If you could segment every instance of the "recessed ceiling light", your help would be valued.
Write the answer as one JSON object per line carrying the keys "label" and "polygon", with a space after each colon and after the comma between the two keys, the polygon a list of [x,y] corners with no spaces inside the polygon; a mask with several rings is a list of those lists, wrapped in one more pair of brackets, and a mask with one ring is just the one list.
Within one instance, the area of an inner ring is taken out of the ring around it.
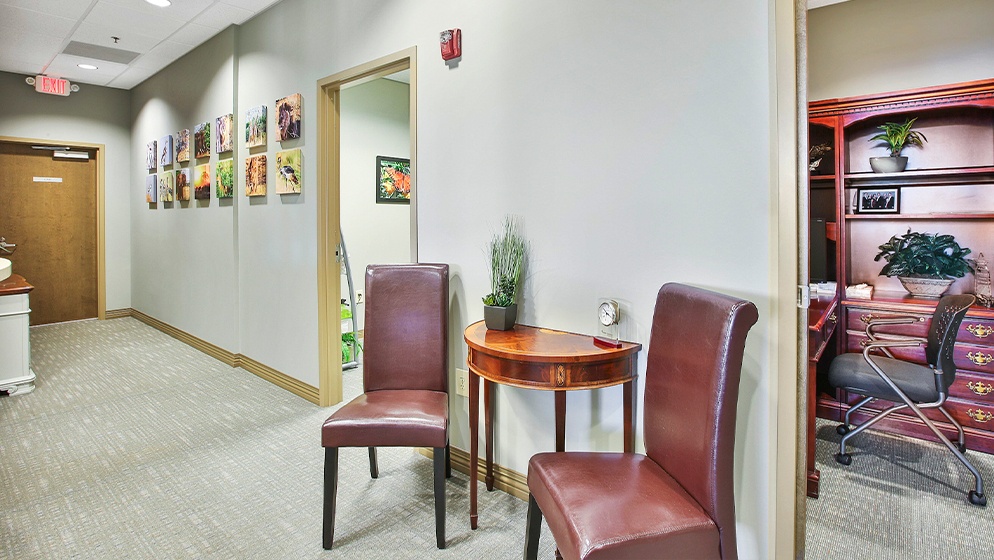
{"label": "recessed ceiling light", "polygon": [[96,65],[80,63],[82,64],[77,64],[78,67],[82,69],[89,70],[95,70],[99,68]]}
{"label": "recessed ceiling light", "polygon": [[146,0],[146,2],[159,7],[166,7],[170,5],[172,1],[168,0]]}

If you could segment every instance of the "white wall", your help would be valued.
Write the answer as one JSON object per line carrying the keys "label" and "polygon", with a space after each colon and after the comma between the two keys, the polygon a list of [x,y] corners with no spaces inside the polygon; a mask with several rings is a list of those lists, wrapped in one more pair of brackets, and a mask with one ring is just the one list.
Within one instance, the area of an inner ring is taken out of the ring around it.
{"label": "white wall", "polygon": [[[412,206],[405,204],[376,204],[375,199],[376,169],[375,164],[377,155],[410,159],[410,120],[409,85],[381,77],[380,79],[343,89],[340,96],[341,180],[341,228],[346,241],[355,290],[364,290],[364,272],[367,264],[384,263],[412,262],[410,232]],[[358,329],[362,329],[364,303],[357,306]],[[344,298],[348,299],[348,288],[343,278],[341,290]]]}
{"label": "white wall", "polygon": [[108,310],[131,308],[130,207],[138,192],[144,193],[144,181],[139,185],[131,180],[131,149],[129,112],[130,92],[111,88],[82,84],[79,91],[67,97],[40,94],[24,82],[25,76],[0,71],[0,136],[43,139],[57,141],[103,144],[105,148],[105,230],[106,306]]}
{"label": "white wall", "polygon": [[857,0],[811,10],[808,14],[808,96],[811,101],[969,81],[994,77],[994,35],[990,32],[994,17],[994,2],[988,0]]}
{"label": "white wall", "polygon": [[[483,247],[505,213],[519,214],[533,250],[519,313],[521,323],[592,333],[597,298],[611,296],[623,303],[625,338],[647,343],[655,294],[664,282],[681,281],[748,297],[759,306],[761,320],[751,333],[743,366],[736,451],[736,493],[742,557],[768,557],[771,400],[771,278],[770,63],[769,3],[763,0],[724,2],[632,0],[624,3],[584,0],[462,2],[455,0],[287,0],[197,50],[135,89],[133,146],[228,111],[234,80],[239,130],[244,109],[296,92],[303,93],[303,193],[292,198],[236,199],[233,207],[150,209],[141,199],[132,201],[136,307],[211,342],[243,353],[312,385],[317,385],[316,290],[316,83],[319,79],[414,45],[418,50],[418,260],[451,263],[451,368],[465,364],[464,327],[482,318],[481,297],[489,290]],[[532,453],[553,448],[553,399],[551,393],[499,388],[496,462],[523,473]],[[567,449],[622,449],[621,389],[569,394]],[[455,26],[463,29],[463,59],[447,65],[438,56],[438,32]],[[452,444],[468,450],[467,400],[453,395]],[[186,237],[180,250],[163,241],[173,233]],[[133,179],[144,177],[139,158],[131,162]],[[236,163],[248,154],[238,143]]]}

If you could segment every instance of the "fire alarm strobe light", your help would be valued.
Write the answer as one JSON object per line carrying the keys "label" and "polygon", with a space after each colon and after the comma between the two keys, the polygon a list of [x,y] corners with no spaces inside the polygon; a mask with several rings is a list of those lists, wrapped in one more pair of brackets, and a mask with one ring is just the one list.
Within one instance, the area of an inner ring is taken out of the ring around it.
{"label": "fire alarm strobe light", "polygon": [[440,33],[440,39],[441,55],[444,60],[450,60],[461,56],[461,30],[457,28],[444,31]]}

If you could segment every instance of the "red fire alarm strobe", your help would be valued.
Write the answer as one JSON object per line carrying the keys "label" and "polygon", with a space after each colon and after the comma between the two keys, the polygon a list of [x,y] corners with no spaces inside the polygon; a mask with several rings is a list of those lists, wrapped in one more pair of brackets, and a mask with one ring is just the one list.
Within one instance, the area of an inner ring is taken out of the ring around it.
{"label": "red fire alarm strobe", "polygon": [[444,31],[440,33],[440,43],[442,59],[447,61],[461,56],[461,30],[457,28]]}

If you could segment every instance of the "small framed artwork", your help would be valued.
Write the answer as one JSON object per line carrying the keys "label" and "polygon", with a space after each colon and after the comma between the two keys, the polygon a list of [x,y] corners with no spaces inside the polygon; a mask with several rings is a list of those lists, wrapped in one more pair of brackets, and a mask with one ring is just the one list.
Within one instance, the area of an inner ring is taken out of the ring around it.
{"label": "small framed artwork", "polygon": [[190,134],[188,129],[184,129],[177,132],[175,136],[175,158],[177,162],[187,162],[190,160],[189,139]]}
{"label": "small framed artwork", "polygon": [[211,191],[211,180],[210,165],[207,164],[195,166],[194,173],[195,188],[194,193],[195,199],[200,200],[209,200]]}
{"label": "small framed artwork", "polygon": [[175,189],[174,180],[174,175],[173,171],[164,171],[159,173],[159,197],[162,202],[173,202],[174,200]]}
{"label": "small framed artwork", "polygon": [[172,135],[167,135],[159,139],[158,149],[159,147],[159,163],[160,167],[165,167],[173,164],[174,161],[173,156],[173,139]]}
{"label": "small framed artwork", "polygon": [[900,213],[900,189],[896,187],[888,188],[858,189],[857,194],[857,201],[856,212],[863,214],[875,213],[886,214],[896,214]]}
{"label": "small framed artwork", "polygon": [[231,113],[215,118],[215,125],[216,151],[218,154],[233,151],[233,125],[233,116]]}
{"label": "small framed artwork", "polygon": [[264,154],[247,158],[245,159],[245,195],[250,197],[257,196],[265,196],[267,193],[267,156]]}
{"label": "small framed artwork", "polygon": [[302,99],[301,94],[297,93],[277,100],[275,105],[277,113],[277,141],[284,141],[301,137],[301,107]]}
{"label": "small framed artwork", "polygon": [[147,144],[146,155],[146,168],[149,170],[155,170],[157,167],[158,158],[157,155],[157,144],[155,139]]}
{"label": "small framed artwork", "polygon": [[233,160],[227,159],[218,162],[216,168],[216,176],[215,180],[216,196],[218,199],[225,198],[233,198],[233,191],[234,183],[233,174]]}
{"label": "small framed artwork", "polygon": [[196,125],[194,131],[194,140],[195,158],[200,158],[209,157],[211,152],[210,131],[210,122],[205,122]]}
{"label": "small framed artwork", "polygon": [[267,138],[267,107],[264,105],[249,109],[246,113],[245,132],[245,137],[246,147],[256,147],[265,145]]}
{"label": "small framed artwork", "polygon": [[376,203],[390,203],[409,204],[411,183],[410,170],[410,159],[381,156],[376,156]]}
{"label": "small framed artwork", "polygon": [[176,199],[180,201],[189,201],[191,196],[190,169],[181,169],[175,171],[175,179]]}
{"label": "small framed artwork", "polygon": [[277,194],[295,194],[301,192],[302,174],[302,157],[301,150],[299,148],[291,150],[276,152],[276,190]]}
{"label": "small framed artwork", "polygon": [[146,202],[150,204],[158,202],[157,178],[156,174],[151,174],[146,177]]}

